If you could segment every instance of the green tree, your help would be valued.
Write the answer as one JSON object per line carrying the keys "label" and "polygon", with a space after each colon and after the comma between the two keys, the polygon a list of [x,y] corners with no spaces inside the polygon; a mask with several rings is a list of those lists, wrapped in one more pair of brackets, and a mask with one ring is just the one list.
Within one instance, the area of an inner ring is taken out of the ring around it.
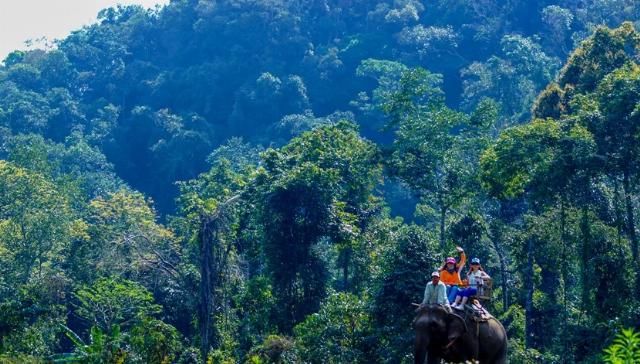
{"label": "green tree", "polygon": [[552,84],[539,97],[534,108],[534,114],[556,117],[573,118],[593,135],[597,154],[600,164],[595,170],[597,174],[608,177],[613,185],[616,220],[616,225],[624,231],[630,240],[634,261],[638,260],[638,240],[635,224],[635,209],[632,202],[635,191],[631,182],[638,176],[635,168],[636,150],[637,116],[636,105],[638,97],[636,86],[638,75],[638,66],[635,60],[640,44],[640,37],[631,23],[625,23],[617,29],[599,28],[573,52],[559,76],[557,84]]}
{"label": "green tree", "polygon": [[40,174],[18,167],[10,162],[0,161],[0,312],[1,351],[13,353],[31,353],[42,356],[51,354],[57,342],[58,324],[65,321],[64,304],[71,283],[65,271],[68,251],[72,242],[82,237],[85,231],[83,222],[75,217],[66,195],[49,180]]}
{"label": "green tree", "polygon": [[388,226],[386,231],[379,234],[389,234],[395,243],[390,245],[383,251],[382,266],[381,271],[374,287],[372,317],[375,330],[378,361],[386,363],[399,363],[403,361],[407,353],[411,352],[411,344],[414,333],[411,326],[414,314],[411,304],[421,302],[423,293],[431,272],[437,269],[444,257],[435,252],[440,251],[437,238],[418,225],[402,225],[397,222]]}
{"label": "green tree", "polygon": [[160,320],[149,318],[145,318],[132,328],[130,332],[130,343],[136,359],[131,362],[148,363],[171,363],[176,361],[178,355],[182,349],[181,337],[176,328]]}
{"label": "green tree", "polygon": [[295,344],[292,339],[276,335],[269,335],[261,344],[254,347],[248,355],[245,364],[291,364],[298,363],[299,361]]}
{"label": "green tree", "polygon": [[[600,29],[574,52],[562,71],[557,84],[551,84],[539,97],[534,109],[534,115],[549,117],[545,120],[536,119],[529,124],[505,130],[481,158],[482,178],[490,193],[501,198],[524,198],[531,206],[526,216],[518,251],[529,258],[518,270],[523,274],[523,280],[527,346],[539,349],[552,347],[553,343],[543,341],[553,327],[547,328],[537,320],[540,310],[558,310],[557,293],[548,287],[563,287],[560,293],[563,318],[562,337],[573,326],[590,336],[594,332],[587,326],[582,326],[573,311],[590,312],[590,320],[596,322],[625,309],[607,298],[612,290],[629,291],[629,281],[636,280],[633,272],[624,273],[622,279],[606,276],[613,266],[627,267],[625,254],[630,250],[633,262],[637,257],[634,209],[632,197],[634,190],[628,182],[634,179],[635,121],[634,107],[637,96],[635,91],[636,66],[632,60],[637,50],[638,36],[627,23],[617,30]],[[563,360],[586,360],[582,350],[567,353],[567,340],[562,347],[551,350],[562,354]],[[574,260],[580,268],[578,272],[549,258],[556,256],[564,262]],[[623,246],[629,242],[632,247],[628,250]],[[624,231],[629,241],[621,236]]]}
{"label": "green tree", "polygon": [[484,62],[473,62],[461,71],[463,79],[463,107],[469,110],[484,98],[492,98],[500,104],[500,126],[504,127],[508,125],[526,121],[530,116],[530,107],[540,90],[546,86],[552,80],[559,66],[559,60],[549,56],[541,46],[533,39],[515,35],[505,35],[500,42],[501,50],[499,55],[495,55]]}
{"label": "green tree", "polygon": [[471,116],[452,110],[445,105],[439,86],[439,77],[421,69],[413,69],[403,73],[399,89],[392,93],[382,106],[389,117],[391,126],[398,126],[388,165],[392,173],[413,188],[428,212],[422,214],[428,217],[437,216],[441,247],[445,248],[447,216],[454,209],[464,205],[474,186],[477,170],[476,158],[484,144],[484,132],[492,125],[496,115],[496,109],[490,101],[484,101]]}
{"label": "green tree", "polygon": [[57,190],[56,186],[41,175],[18,167],[6,161],[0,161],[0,225],[0,250],[4,268],[3,277],[15,284],[24,284],[34,279],[44,279],[47,275],[60,272],[65,261],[65,254],[76,234],[82,234],[82,222],[74,219],[67,198]]}
{"label": "green tree", "polygon": [[69,196],[74,208],[79,208],[88,200],[98,196],[103,196],[122,187],[123,183],[115,174],[113,166],[98,149],[89,145],[81,133],[76,132],[66,138],[64,144],[51,142],[36,134],[22,134],[9,137],[5,139],[2,154],[9,161],[21,167],[43,174],[54,181]]}
{"label": "green tree", "polygon": [[135,278],[148,282],[150,287],[152,280],[175,274],[174,257],[178,250],[175,244],[175,237],[172,231],[157,223],[155,212],[141,194],[122,189],[103,197],[98,197],[90,201],[88,207],[87,229],[88,239],[75,247],[74,254],[74,259],[83,261],[83,265],[93,267],[88,271],[81,271],[77,273],[87,277],[118,275],[130,278]]}
{"label": "green tree", "polygon": [[371,320],[366,309],[366,302],[356,296],[346,293],[333,293],[328,296],[317,313],[310,315],[301,323],[294,328],[294,336],[300,352],[300,359],[306,362],[313,363],[335,362],[346,363],[362,363],[372,361],[367,355],[370,349],[367,345],[371,331]]}
{"label": "green tree", "polygon": [[[238,285],[242,283],[240,275],[229,273],[236,271],[238,262],[238,250],[247,249],[246,257],[252,265],[258,263],[255,250],[256,242],[250,241],[245,246],[238,236],[245,223],[249,224],[256,219],[246,207],[242,198],[248,188],[252,187],[250,182],[255,173],[254,168],[247,163],[253,156],[228,153],[231,148],[237,152],[240,145],[218,148],[212,155],[212,169],[197,179],[181,184],[180,206],[184,216],[175,223],[191,244],[188,250],[197,257],[189,263],[200,272],[198,299],[192,306],[198,310],[198,324],[200,332],[200,351],[203,358],[208,357],[211,347],[217,355],[229,356],[230,346],[235,346],[238,328],[235,309],[231,307],[231,300],[239,294]],[[225,325],[214,325],[214,320],[221,320]],[[257,271],[261,267],[252,267],[250,271]],[[225,157],[232,157],[233,164]]]}
{"label": "green tree", "polygon": [[[304,134],[279,150],[270,149],[263,154],[264,172],[256,179],[259,187],[265,236],[264,248],[266,263],[275,291],[279,292],[277,308],[282,309],[280,327],[287,331],[308,314],[317,310],[326,290],[329,265],[322,259],[320,243],[342,243],[343,254],[352,249],[350,242],[360,229],[370,209],[376,205],[371,193],[380,177],[381,169],[377,161],[377,150],[371,143],[362,139],[351,124],[340,123],[333,126],[322,127]],[[349,277],[348,268],[352,263],[350,259],[342,259],[343,281],[348,283]]]}
{"label": "green tree", "polygon": [[137,283],[124,279],[109,277],[111,278],[100,278],[90,286],[84,286],[76,291],[75,296],[78,301],[76,314],[92,326],[94,325],[104,332],[112,330],[116,325],[126,330],[142,320],[149,318],[160,312],[161,307],[155,303],[152,294]]}
{"label": "green tree", "polygon": [[594,134],[598,148],[598,154],[606,158],[604,168],[606,173],[622,180],[622,185],[625,195],[625,202],[627,217],[627,229],[632,245],[632,254],[636,264],[640,262],[640,255],[639,246],[635,223],[635,213],[631,201],[631,195],[636,192],[632,186],[631,181],[636,179],[639,171],[637,167],[640,156],[638,152],[639,145],[636,136],[640,131],[640,110],[638,106],[640,99],[640,66],[636,63],[628,63],[604,77],[596,89],[596,95],[600,117],[587,119],[587,126]]}

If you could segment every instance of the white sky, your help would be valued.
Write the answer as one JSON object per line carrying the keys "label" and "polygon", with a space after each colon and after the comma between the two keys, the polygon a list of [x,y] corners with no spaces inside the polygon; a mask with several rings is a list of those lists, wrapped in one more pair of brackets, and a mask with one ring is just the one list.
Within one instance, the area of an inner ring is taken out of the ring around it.
{"label": "white sky", "polygon": [[101,9],[121,4],[139,4],[148,8],[153,7],[157,4],[164,5],[170,0],[0,0],[0,62],[12,51],[18,49],[26,49],[24,42],[29,39],[36,39],[44,36],[50,40],[65,38],[72,31],[95,22],[98,13]]}

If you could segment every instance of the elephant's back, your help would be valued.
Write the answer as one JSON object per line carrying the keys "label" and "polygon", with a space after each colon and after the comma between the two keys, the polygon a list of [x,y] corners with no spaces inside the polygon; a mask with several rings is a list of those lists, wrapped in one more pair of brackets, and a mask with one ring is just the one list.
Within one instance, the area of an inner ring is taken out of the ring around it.
{"label": "elephant's back", "polygon": [[491,317],[491,318],[488,322],[488,324],[492,325],[496,331],[496,332],[500,332],[504,338],[505,343],[507,339],[506,331],[504,327],[501,323],[500,321],[493,317]]}

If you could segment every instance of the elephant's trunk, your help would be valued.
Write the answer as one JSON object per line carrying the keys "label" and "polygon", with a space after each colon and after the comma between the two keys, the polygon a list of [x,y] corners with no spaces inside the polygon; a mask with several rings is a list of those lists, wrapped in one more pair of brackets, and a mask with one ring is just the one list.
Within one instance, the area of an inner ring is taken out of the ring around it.
{"label": "elephant's trunk", "polygon": [[414,364],[424,364],[427,354],[428,349],[430,342],[429,336],[422,333],[417,333],[415,340],[414,355]]}

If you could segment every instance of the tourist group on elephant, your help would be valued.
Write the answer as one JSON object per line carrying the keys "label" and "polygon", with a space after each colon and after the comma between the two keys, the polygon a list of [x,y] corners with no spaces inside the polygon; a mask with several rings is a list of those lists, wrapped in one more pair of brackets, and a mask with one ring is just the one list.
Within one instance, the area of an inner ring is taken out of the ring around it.
{"label": "tourist group on elephant", "polygon": [[439,364],[443,359],[448,363],[459,363],[469,361],[478,362],[482,364],[496,364],[507,363],[507,338],[505,329],[500,322],[491,315],[482,304],[483,300],[490,298],[491,276],[483,269],[479,258],[472,258],[464,280],[461,275],[467,262],[467,257],[463,248],[457,246],[458,258],[447,257],[441,266],[431,273],[430,280],[426,285],[422,302],[418,306],[414,326],[416,333],[414,356],[416,364]]}

